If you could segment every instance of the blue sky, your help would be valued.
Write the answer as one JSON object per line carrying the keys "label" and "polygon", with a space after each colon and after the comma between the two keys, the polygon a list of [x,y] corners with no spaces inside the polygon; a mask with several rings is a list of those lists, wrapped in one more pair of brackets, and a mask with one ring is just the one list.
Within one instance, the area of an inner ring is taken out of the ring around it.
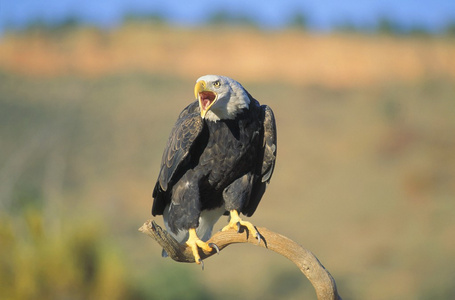
{"label": "blue sky", "polygon": [[385,16],[397,21],[405,27],[422,26],[432,30],[439,30],[443,28],[450,22],[455,20],[455,0],[346,0],[342,1],[330,0],[323,1],[313,0],[302,1],[292,0],[269,1],[263,0],[238,0],[222,1],[204,0],[182,1],[171,0],[165,1],[142,0],[0,0],[0,33],[7,26],[20,27],[34,20],[40,20],[51,23],[60,21],[72,16],[76,17],[88,23],[106,27],[116,26],[120,23],[124,14],[129,12],[158,13],[166,17],[170,22],[184,26],[201,24],[208,19],[212,13],[223,10],[235,14],[245,15],[252,18],[265,27],[277,27],[285,25],[296,12],[301,12],[308,16],[311,27],[318,30],[327,30],[334,25],[348,21],[357,25],[374,25],[379,16]]}

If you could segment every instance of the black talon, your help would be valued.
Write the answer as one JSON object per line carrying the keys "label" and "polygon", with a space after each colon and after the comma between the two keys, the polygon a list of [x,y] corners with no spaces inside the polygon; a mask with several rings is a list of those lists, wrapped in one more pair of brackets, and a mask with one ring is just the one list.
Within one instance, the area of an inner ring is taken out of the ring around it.
{"label": "black talon", "polygon": [[237,233],[240,233],[241,225],[240,220],[238,223],[237,221],[237,226],[238,228]]}
{"label": "black talon", "polygon": [[214,243],[209,243],[208,245],[213,248],[215,248],[215,251],[216,249],[218,256],[220,254],[220,250],[218,246]]}
{"label": "black talon", "polygon": [[204,264],[202,260],[203,259],[199,259],[198,261],[201,265],[202,269],[203,272],[204,270]]}
{"label": "black talon", "polygon": [[258,231],[256,234],[256,236],[258,240],[258,244],[260,244],[262,238],[260,234],[259,233]]}

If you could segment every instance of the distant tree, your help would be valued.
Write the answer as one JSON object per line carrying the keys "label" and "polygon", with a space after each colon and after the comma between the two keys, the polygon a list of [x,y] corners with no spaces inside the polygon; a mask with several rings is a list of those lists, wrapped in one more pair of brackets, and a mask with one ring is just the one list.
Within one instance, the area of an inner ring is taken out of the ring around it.
{"label": "distant tree", "polygon": [[307,30],[308,26],[308,17],[303,13],[299,11],[295,13],[290,20],[289,25],[289,27],[297,29],[306,30]]}
{"label": "distant tree", "polygon": [[208,21],[208,24],[213,25],[225,25],[229,23],[230,22],[230,18],[226,11],[217,11],[211,15]]}
{"label": "distant tree", "polygon": [[252,17],[245,15],[238,15],[233,19],[234,21],[233,23],[238,25],[250,27],[259,27],[257,22]]}
{"label": "distant tree", "polygon": [[25,32],[37,31],[48,32],[53,34],[56,33],[61,33],[76,29],[78,27],[82,24],[78,17],[74,16],[69,16],[57,22],[50,22],[39,18],[33,20],[28,23],[24,29]]}
{"label": "distant tree", "polygon": [[379,18],[377,23],[376,32],[382,34],[386,34],[390,35],[397,34],[401,33],[401,30],[399,24],[395,21],[391,19],[388,17],[383,16]]}
{"label": "distant tree", "polygon": [[24,31],[28,32],[31,31],[44,31],[48,29],[49,27],[48,23],[46,23],[43,19],[39,18],[29,21],[27,24],[24,28]]}
{"label": "distant tree", "polygon": [[156,24],[154,25],[160,24],[164,24],[166,23],[166,19],[164,18],[162,14],[154,12],[155,13],[143,13],[132,12],[125,14],[123,18],[123,22],[124,24],[133,23],[143,23]]}
{"label": "distant tree", "polygon": [[413,36],[417,36],[422,37],[430,36],[431,34],[427,28],[424,27],[426,26],[420,25],[415,25],[409,30],[409,34]]}
{"label": "distant tree", "polygon": [[447,24],[444,31],[445,34],[452,37],[455,37],[455,20],[453,20]]}
{"label": "distant tree", "polygon": [[257,23],[254,19],[249,16],[245,15],[236,15],[228,12],[224,10],[220,10],[212,14],[207,23],[210,25],[227,26],[236,25],[252,27],[258,27]]}
{"label": "distant tree", "polygon": [[57,30],[62,31],[71,30],[76,28],[80,26],[81,24],[80,20],[75,16],[70,16],[57,23],[53,26],[52,27]]}
{"label": "distant tree", "polygon": [[356,24],[349,20],[346,20],[334,26],[334,30],[339,32],[348,33],[356,33],[360,31]]}

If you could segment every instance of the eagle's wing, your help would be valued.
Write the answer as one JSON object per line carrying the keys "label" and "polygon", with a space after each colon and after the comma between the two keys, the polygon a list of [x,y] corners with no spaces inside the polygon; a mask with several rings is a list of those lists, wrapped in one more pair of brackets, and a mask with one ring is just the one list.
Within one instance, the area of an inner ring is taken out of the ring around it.
{"label": "eagle's wing", "polygon": [[261,158],[258,162],[258,166],[259,178],[254,181],[249,202],[243,209],[242,213],[250,217],[255,211],[265,191],[267,184],[269,183],[274,170],[277,150],[277,133],[274,115],[272,109],[266,105],[260,106],[261,112],[261,117],[263,121],[263,130],[262,153]]}
{"label": "eagle's wing", "polygon": [[154,202],[152,210],[152,215],[161,214],[166,204],[166,199],[162,194],[168,190],[169,184],[172,180],[174,175],[179,168],[185,161],[195,140],[202,131],[204,124],[200,114],[199,107],[197,102],[193,102],[182,111],[177,120],[173,128],[169,137],[168,142],[163,154],[160,171],[158,178],[157,183],[153,192]]}
{"label": "eagle's wing", "polygon": [[261,106],[264,112],[264,121],[263,125],[264,129],[264,138],[263,140],[264,154],[261,171],[262,178],[262,182],[269,182],[274,170],[276,157],[277,147],[277,136],[275,120],[273,112],[271,108],[266,105]]}

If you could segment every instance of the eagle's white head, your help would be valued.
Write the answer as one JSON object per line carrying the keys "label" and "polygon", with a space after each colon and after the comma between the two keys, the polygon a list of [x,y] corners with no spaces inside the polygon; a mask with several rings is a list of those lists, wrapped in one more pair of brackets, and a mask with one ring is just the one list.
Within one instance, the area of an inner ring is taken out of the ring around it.
{"label": "eagle's white head", "polygon": [[206,75],[197,79],[194,90],[195,96],[199,103],[202,118],[208,120],[215,122],[224,119],[234,119],[238,113],[242,111],[245,108],[249,108],[250,100],[247,93],[240,83],[228,77],[215,75]]}

